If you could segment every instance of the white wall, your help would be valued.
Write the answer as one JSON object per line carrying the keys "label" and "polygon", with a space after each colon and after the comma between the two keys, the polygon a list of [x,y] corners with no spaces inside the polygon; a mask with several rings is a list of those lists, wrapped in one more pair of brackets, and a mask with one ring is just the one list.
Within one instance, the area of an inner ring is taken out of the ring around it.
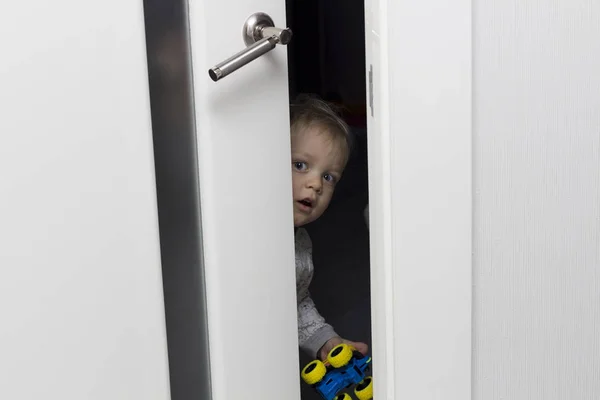
{"label": "white wall", "polygon": [[600,398],[600,3],[595,0],[505,0],[485,1],[474,1],[474,310],[473,399],[478,400],[579,400]]}
{"label": "white wall", "polygon": [[169,398],[167,362],[149,107],[142,2],[61,0],[2,1],[0,8],[0,237],[0,398],[18,400],[129,400],[134,399],[165,400]]}

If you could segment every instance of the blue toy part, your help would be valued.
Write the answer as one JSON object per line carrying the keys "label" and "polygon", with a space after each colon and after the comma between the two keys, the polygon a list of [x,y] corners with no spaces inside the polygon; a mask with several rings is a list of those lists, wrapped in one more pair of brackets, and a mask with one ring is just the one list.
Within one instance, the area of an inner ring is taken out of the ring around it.
{"label": "blue toy part", "polygon": [[365,373],[371,362],[371,357],[360,357],[353,356],[348,364],[340,368],[329,369],[324,378],[313,387],[325,400],[332,400],[345,388],[358,384],[364,380],[366,376]]}

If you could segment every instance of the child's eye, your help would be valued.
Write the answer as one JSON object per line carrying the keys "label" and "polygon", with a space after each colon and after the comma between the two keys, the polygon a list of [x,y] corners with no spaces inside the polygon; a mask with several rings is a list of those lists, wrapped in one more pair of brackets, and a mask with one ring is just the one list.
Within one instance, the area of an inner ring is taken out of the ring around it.
{"label": "child's eye", "polygon": [[329,174],[326,174],[322,177],[328,182],[334,184],[336,183],[336,179],[333,175]]}
{"label": "child's eye", "polygon": [[307,163],[303,162],[294,162],[293,164],[295,169],[299,171],[303,171],[307,169],[308,168]]}

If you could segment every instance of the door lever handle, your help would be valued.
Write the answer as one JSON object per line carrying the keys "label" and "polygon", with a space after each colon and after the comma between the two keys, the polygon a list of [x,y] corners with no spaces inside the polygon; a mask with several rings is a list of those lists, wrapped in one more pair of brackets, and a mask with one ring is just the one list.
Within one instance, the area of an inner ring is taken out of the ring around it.
{"label": "door lever handle", "polygon": [[243,29],[243,39],[247,47],[233,56],[211,68],[208,72],[211,79],[216,82],[247,64],[275,48],[277,44],[286,45],[291,41],[292,36],[292,32],[289,28],[281,29],[274,26],[274,23],[270,16],[264,13],[255,13],[248,18],[245,23]]}

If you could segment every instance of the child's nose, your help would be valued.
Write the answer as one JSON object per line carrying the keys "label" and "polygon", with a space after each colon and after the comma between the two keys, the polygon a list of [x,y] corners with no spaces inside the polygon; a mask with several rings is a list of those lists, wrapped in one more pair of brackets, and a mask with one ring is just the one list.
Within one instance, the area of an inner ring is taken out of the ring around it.
{"label": "child's nose", "polygon": [[308,182],[308,187],[314,190],[318,193],[320,193],[322,189],[322,182],[320,178],[321,177],[312,177]]}

